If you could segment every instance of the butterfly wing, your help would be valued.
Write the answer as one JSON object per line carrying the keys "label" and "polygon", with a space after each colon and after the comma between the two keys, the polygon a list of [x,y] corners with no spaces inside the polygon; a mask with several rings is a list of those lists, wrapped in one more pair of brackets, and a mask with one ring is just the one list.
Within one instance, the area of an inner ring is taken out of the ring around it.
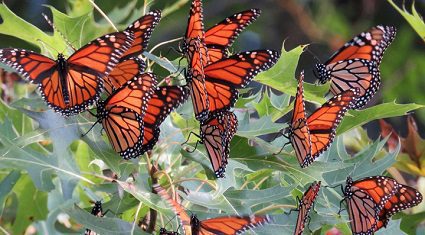
{"label": "butterfly wing", "polygon": [[423,198],[420,192],[413,188],[406,185],[400,185],[399,189],[396,192],[385,204],[381,210],[379,214],[379,219],[377,223],[376,231],[383,227],[386,227],[392,215],[393,215],[401,211],[415,206],[422,202]]}
{"label": "butterfly wing", "polygon": [[234,234],[239,234],[245,231],[265,224],[270,222],[270,218],[266,215],[267,216],[260,216],[252,215],[250,216],[233,216],[219,217],[200,221],[199,226],[199,233],[195,234],[204,235],[227,234],[231,235]]}
{"label": "butterfly wing", "polygon": [[122,56],[120,61],[124,61],[129,59],[133,57],[136,57],[146,50],[153,31],[159,22],[161,18],[161,10],[155,10],[150,12],[145,15],[131,24],[131,25],[127,27],[126,31],[132,32],[134,35],[134,40],[130,48]]}
{"label": "butterfly wing", "polygon": [[331,57],[325,64],[327,65],[338,62],[338,61],[354,59],[363,59],[377,62],[378,67],[381,62],[384,52],[394,39],[396,34],[396,28],[391,26],[387,26],[377,25],[379,26],[372,27],[369,31],[363,32],[358,35],[348,42],[340,49],[335,53]]}
{"label": "butterfly wing", "polygon": [[378,90],[380,85],[380,75],[379,70],[375,62],[368,61],[363,59],[355,59],[351,60],[346,60],[337,62],[329,65],[330,70],[331,82],[330,92],[334,95],[340,94],[344,91],[354,88],[359,88],[359,98],[354,104],[353,108],[358,109],[366,105],[369,100],[373,97]]}
{"label": "butterfly wing", "polygon": [[358,96],[358,89],[350,89],[340,94],[335,96],[329,100],[319,108],[307,118],[307,122],[311,140],[311,154],[313,159],[317,158],[321,153],[327,150],[333,141],[335,136],[336,130],[340,122],[347,112],[351,107],[356,100]]}
{"label": "butterfly wing", "polygon": [[232,112],[228,111],[224,111],[226,112],[213,113],[209,119],[201,124],[201,141],[205,146],[213,169],[217,178],[221,178],[224,177],[225,169],[227,164],[227,160],[229,156],[231,139],[232,139],[236,132],[238,123],[236,115]]}
{"label": "butterfly wing", "polygon": [[144,117],[147,105],[147,100],[149,100],[153,92],[156,85],[156,78],[154,74],[146,73],[136,77],[131,81],[117,90],[105,101],[98,104],[98,115],[101,122],[110,142],[115,151],[119,153],[124,159],[134,158],[141,155],[141,151],[143,139],[143,117]]}
{"label": "butterfly wing", "polygon": [[297,91],[294,102],[294,107],[292,116],[289,128],[289,136],[290,142],[295,151],[296,156],[299,163],[302,168],[306,167],[315,160],[311,156],[311,141],[310,134],[307,123],[305,112],[305,103],[303,93],[303,88],[304,72],[301,72],[300,76],[298,80],[298,84]]}
{"label": "butterfly wing", "polygon": [[209,101],[207,95],[205,84],[205,78],[203,62],[203,58],[202,54],[199,49],[202,43],[199,38],[194,38],[189,41],[189,51],[193,51],[192,57],[190,58],[189,63],[190,66],[186,75],[186,80],[188,84],[192,101],[194,111],[196,119],[200,121],[204,120],[208,117],[209,109]]}
{"label": "butterfly wing", "polygon": [[203,20],[203,10],[202,1],[200,0],[193,0],[191,6],[190,12],[189,14],[188,25],[185,34],[185,39],[187,40],[198,37],[202,40],[203,40],[205,36]]}
{"label": "butterfly wing", "polygon": [[279,57],[279,53],[272,50],[259,50],[257,51],[244,52],[242,53],[233,55],[228,58],[223,59],[211,64],[204,68],[205,78],[205,83],[207,94],[208,92],[209,108],[210,112],[218,112],[224,110],[228,110],[233,106],[236,101],[238,96],[238,91],[235,89],[243,88],[250,83],[253,78],[259,73],[268,69],[276,63]]}
{"label": "butterfly wing", "polygon": [[361,33],[347,43],[339,50],[324,64],[316,64],[316,73],[320,82],[325,83],[331,79],[331,93],[335,95],[351,88],[359,88],[361,97],[353,108],[361,108],[372,98],[379,88],[380,82],[379,66],[381,62],[384,52],[394,39],[396,32],[396,28],[389,26],[383,26],[379,25],[370,29],[369,31]]}
{"label": "butterfly wing", "polygon": [[299,202],[298,211],[299,211],[297,219],[296,228],[294,234],[297,235],[302,235],[303,232],[305,228],[305,223],[306,223],[309,216],[310,211],[315,201],[319,191],[321,182],[320,181],[318,182],[314,182],[307,190]]}
{"label": "butterfly wing", "polygon": [[[154,186],[153,184],[153,188],[158,195],[170,205],[175,213],[179,218],[182,226],[184,230],[190,232],[191,230],[191,218],[184,209],[177,201],[172,199],[165,189],[160,186],[159,184],[155,184]],[[185,234],[192,234],[190,233],[186,233],[185,231]]]}
{"label": "butterfly wing", "polygon": [[[66,89],[69,94],[69,103],[60,102],[64,95],[61,89],[54,89],[55,83],[63,85],[60,81],[54,82],[61,79],[55,72],[51,80],[45,79],[41,83],[47,102],[57,111],[63,114],[68,115],[76,114],[83,111],[97,100],[102,90],[104,77],[108,76],[111,71],[117,64],[120,57],[129,47],[133,39],[133,35],[124,31],[105,35],[91,42],[77,51],[67,59],[68,68],[66,80]],[[47,84],[53,84],[50,86]]]}
{"label": "butterfly wing", "polygon": [[129,58],[131,59],[121,61],[111,72],[108,77],[105,78],[104,83],[104,88],[108,94],[112,94],[114,90],[119,88],[130,80],[137,76],[138,74],[142,74],[146,67],[144,61],[138,58]]}
{"label": "butterfly wing", "polygon": [[211,63],[215,62],[227,56],[227,49],[232,45],[234,41],[245,28],[258,18],[261,13],[261,9],[251,9],[244,11],[240,12],[228,17],[214,26],[209,29],[205,32],[205,43],[208,49],[208,54],[210,62]]}
{"label": "butterfly wing", "polygon": [[394,195],[400,186],[395,180],[388,177],[380,176],[372,176],[374,177],[369,177],[353,182],[349,176],[347,179],[347,183],[343,193],[348,206],[348,211],[351,227],[353,234],[373,234],[373,232],[376,228],[380,210],[384,207],[385,203]]}
{"label": "butterfly wing", "polygon": [[172,111],[183,103],[188,98],[189,92],[187,87],[173,86],[165,86],[161,87],[158,87],[152,97],[148,102],[147,109],[145,115],[143,119],[144,127],[144,135],[142,149],[142,153],[151,150],[158,140],[160,133],[160,125],[165,119]]}

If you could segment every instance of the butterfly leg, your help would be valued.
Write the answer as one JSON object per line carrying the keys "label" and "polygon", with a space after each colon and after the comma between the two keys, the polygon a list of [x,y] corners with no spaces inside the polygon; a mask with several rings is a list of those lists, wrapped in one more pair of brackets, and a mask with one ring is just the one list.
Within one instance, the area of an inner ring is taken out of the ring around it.
{"label": "butterfly leg", "polygon": [[290,209],[290,211],[288,212],[284,212],[284,214],[289,215],[294,211],[299,211],[298,207],[299,209],[299,204],[300,200],[298,196],[296,197],[297,205],[295,209]]}
{"label": "butterfly leg", "polygon": [[[97,121],[91,126],[89,130],[81,135],[81,137],[85,137],[94,127],[98,122],[99,124],[99,120],[95,120]],[[103,128],[102,129],[103,131]],[[101,133],[102,135],[102,132]]]}
{"label": "butterfly leg", "polygon": [[281,153],[285,147],[286,145],[290,144],[290,142],[286,142],[280,150],[279,152],[275,153],[273,153],[273,155],[277,155]]}
{"label": "butterfly leg", "polygon": [[346,209],[342,208],[342,205],[345,199],[342,199],[340,202],[339,208],[340,206],[340,208],[337,214],[340,215],[340,213],[344,210]]}

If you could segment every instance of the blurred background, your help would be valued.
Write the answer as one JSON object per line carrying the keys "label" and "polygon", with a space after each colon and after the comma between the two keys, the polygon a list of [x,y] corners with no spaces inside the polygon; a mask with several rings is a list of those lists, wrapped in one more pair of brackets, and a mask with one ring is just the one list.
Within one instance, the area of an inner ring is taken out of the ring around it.
{"label": "blurred background", "polygon": [[[302,56],[297,70],[306,70],[306,80],[313,83],[315,79],[312,70],[314,64],[318,62],[324,62],[340,47],[354,36],[378,24],[391,25],[396,26],[398,30],[396,38],[385,54],[381,67],[382,84],[381,88],[369,106],[383,102],[412,103],[425,104],[425,50],[424,41],[420,38],[406,21],[387,1],[377,0],[350,0],[346,1],[338,0],[317,1],[311,0],[239,0],[235,1],[223,0],[204,0],[205,26],[208,28],[231,14],[250,8],[260,8],[262,13],[258,20],[244,31],[235,44],[235,51],[258,49],[263,48],[280,49],[285,40],[285,49],[289,50],[301,44],[311,44]],[[163,9],[174,4],[178,6],[177,10],[164,17],[154,33],[150,44],[151,48],[157,43],[183,36],[185,30],[187,16],[190,4],[188,0],[156,0],[149,4],[151,9]],[[46,31],[52,30],[41,15],[42,12],[49,13],[49,11],[43,4],[51,5],[63,12],[67,9],[68,1],[58,0],[4,0],[5,4],[15,13],[24,19]],[[131,2],[137,2],[135,9],[142,9],[146,1],[124,1],[96,0],[95,2],[108,14],[118,7],[122,7]],[[30,49],[35,47],[15,38],[0,35],[0,47],[20,47]],[[406,132],[406,116],[387,120],[394,125],[396,130],[404,136]],[[420,133],[425,137],[425,108],[413,114],[417,122]],[[366,125],[369,135],[373,138],[377,138],[380,132],[377,120]],[[416,8],[420,15],[425,15],[425,1],[415,1]],[[394,0],[400,6],[404,2],[410,12],[411,1],[404,1]],[[101,14],[94,15],[99,23],[106,23]],[[168,52],[169,45],[160,48],[163,55]],[[170,60],[179,56],[175,53],[169,53]],[[73,0],[74,4],[78,4],[78,0]],[[143,14],[141,10],[136,18]],[[129,14],[129,18],[135,15]]]}

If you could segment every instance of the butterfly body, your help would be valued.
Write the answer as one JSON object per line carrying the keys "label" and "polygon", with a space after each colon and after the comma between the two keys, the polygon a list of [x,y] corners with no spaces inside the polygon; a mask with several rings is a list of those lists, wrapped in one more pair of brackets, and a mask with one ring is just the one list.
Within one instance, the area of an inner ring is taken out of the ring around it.
{"label": "butterfly body", "polygon": [[[97,217],[102,217],[106,214],[103,213],[102,202],[100,201],[96,201],[94,206],[91,211],[91,214]],[[97,235],[97,233],[96,233],[90,229],[87,228],[85,231],[84,235]]]}

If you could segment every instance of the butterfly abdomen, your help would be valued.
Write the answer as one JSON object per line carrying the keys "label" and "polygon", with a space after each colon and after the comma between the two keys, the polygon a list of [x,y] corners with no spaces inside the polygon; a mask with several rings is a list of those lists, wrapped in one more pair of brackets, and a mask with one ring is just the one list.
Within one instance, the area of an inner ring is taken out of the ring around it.
{"label": "butterfly abdomen", "polygon": [[64,58],[63,54],[59,53],[58,56],[56,63],[57,63],[57,70],[59,73],[60,81],[62,89],[63,96],[64,102],[67,106],[69,103],[69,98],[68,85],[67,81],[68,67],[66,59]]}

